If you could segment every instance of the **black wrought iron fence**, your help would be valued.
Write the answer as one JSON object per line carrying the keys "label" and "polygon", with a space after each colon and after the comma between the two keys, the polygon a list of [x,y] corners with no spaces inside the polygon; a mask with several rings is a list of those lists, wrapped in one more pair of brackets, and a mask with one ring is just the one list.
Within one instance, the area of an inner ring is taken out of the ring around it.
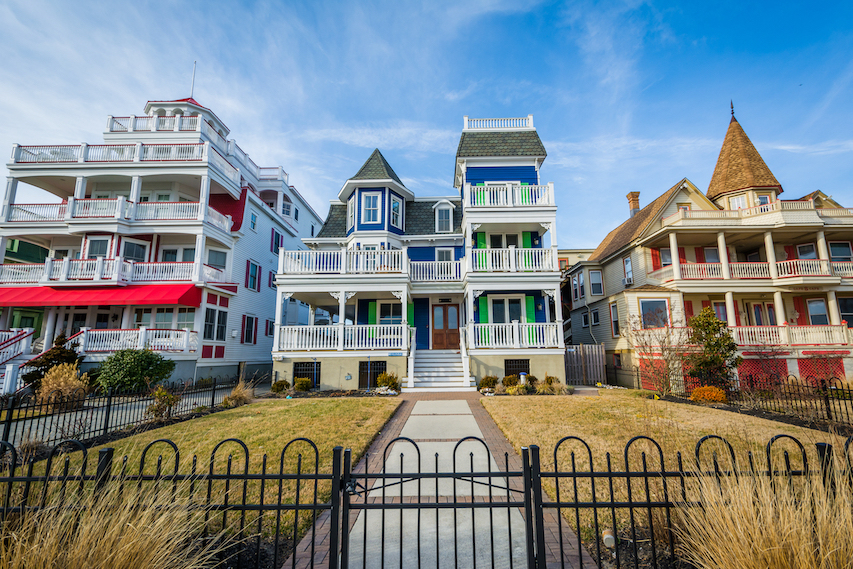
{"label": "black wrought iron fence", "polygon": [[189,509],[205,509],[204,534],[214,533],[226,528],[236,544],[228,551],[230,567],[378,567],[525,567],[529,569],[597,567],[691,567],[679,558],[675,521],[678,512],[703,504],[705,494],[695,480],[780,480],[779,485],[852,483],[850,449],[852,436],[834,457],[832,445],[819,443],[811,450],[792,436],[778,435],[759,452],[737,450],[720,436],[707,436],[698,441],[691,457],[667,455],[655,440],[642,436],[630,439],[620,457],[594,451],[581,437],[565,437],[544,455],[536,445],[522,448],[521,462],[508,455],[494,456],[484,441],[471,436],[458,442],[449,456],[434,452],[428,443],[399,438],[388,444],[380,457],[366,457],[359,469],[353,468],[351,451],[339,447],[321,452],[312,441],[300,437],[287,443],[279,454],[256,456],[238,439],[225,439],[214,448],[208,459],[182,456],[173,441],[154,440],[135,459],[113,457],[113,449],[101,449],[93,469],[84,444],[74,440],[54,447],[46,461],[16,466],[14,446],[0,443],[8,458],[0,479],[3,518],[52,505],[75,505],[68,498],[114,485],[128,491],[154,487],[167,490],[172,503]]}
{"label": "black wrought iron fence", "polygon": [[158,410],[151,408],[156,401],[153,389],[134,391],[109,390],[105,392],[97,391],[89,393],[82,389],[65,396],[59,391],[40,396],[34,392],[9,396],[0,403],[0,441],[10,443],[15,446],[51,446],[62,440],[71,439],[83,441],[141,424],[156,418],[178,417],[194,413],[197,409],[218,406],[238,382],[238,377],[214,377],[195,381],[174,381],[161,384],[168,393],[178,397],[177,401]]}

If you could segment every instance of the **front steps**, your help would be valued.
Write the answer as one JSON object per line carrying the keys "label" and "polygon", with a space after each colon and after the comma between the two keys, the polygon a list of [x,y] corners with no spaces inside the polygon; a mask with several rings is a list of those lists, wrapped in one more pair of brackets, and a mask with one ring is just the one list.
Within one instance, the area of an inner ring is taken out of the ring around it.
{"label": "front steps", "polygon": [[463,365],[461,355],[458,350],[423,350],[415,352],[414,371],[414,388],[408,387],[408,377],[402,381],[402,392],[465,392],[476,391],[476,383],[471,377],[463,386]]}

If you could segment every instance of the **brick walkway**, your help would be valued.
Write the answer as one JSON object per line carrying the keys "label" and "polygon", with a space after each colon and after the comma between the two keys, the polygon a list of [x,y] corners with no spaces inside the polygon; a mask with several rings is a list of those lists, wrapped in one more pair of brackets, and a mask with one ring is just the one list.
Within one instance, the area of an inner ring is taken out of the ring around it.
{"label": "brick walkway", "polygon": [[[405,393],[400,395],[401,405],[373,442],[366,453],[352,470],[354,475],[369,472],[381,472],[383,467],[383,454],[388,444],[400,435],[418,401],[466,401],[489,449],[500,471],[521,471],[523,467],[522,460],[480,402],[480,393]],[[577,537],[564,521],[561,533],[556,510],[545,510],[544,515],[545,526],[546,562],[548,568],[593,569],[597,566],[585,550],[582,554],[582,562],[577,547]],[[309,531],[295,550],[295,568],[308,569],[312,567],[323,567],[328,565],[329,546],[330,516],[328,510],[319,516],[313,532]],[[354,527],[359,511],[352,511],[348,520],[350,529]],[[522,490],[522,483],[516,478],[512,478],[510,487],[515,490]],[[446,442],[453,439],[423,439],[415,437],[416,442]],[[563,564],[560,560],[560,532],[563,540]],[[292,568],[294,560],[291,556],[282,567]],[[314,566],[311,562],[311,545],[314,538]],[[435,499],[442,502],[451,501],[449,497],[440,496]],[[403,497],[404,502],[417,502],[417,498]],[[385,503],[400,500],[387,497]],[[469,499],[458,497],[459,502]],[[480,501],[480,497],[473,497],[474,500]],[[374,502],[378,498],[367,499]]]}

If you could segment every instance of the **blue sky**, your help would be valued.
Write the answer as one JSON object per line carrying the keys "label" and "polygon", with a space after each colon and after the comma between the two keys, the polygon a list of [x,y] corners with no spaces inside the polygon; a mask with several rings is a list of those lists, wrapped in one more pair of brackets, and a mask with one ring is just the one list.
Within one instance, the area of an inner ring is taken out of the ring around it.
{"label": "blue sky", "polygon": [[[729,120],[729,100],[734,100],[736,115],[791,200],[819,188],[847,206],[853,206],[853,8],[850,2],[532,2],[436,0],[421,2],[52,2],[0,1],[0,85],[0,148],[20,144],[98,143],[108,115],[141,114],[146,100],[188,97],[193,60],[199,61],[194,97],[223,119],[242,148],[261,166],[283,165],[300,191],[323,217],[344,180],[354,174],[375,147],[379,147],[406,184],[418,194],[446,195],[452,192],[452,172],[463,117],[533,116],[549,155],[542,170],[543,181],[554,181],[560,208],[560,247],[592,247],[627,216],[626,192],[640,190],[643,206],[685,176],[706,190]],[[19,201],[45,199],[28,190],[19,192]]]}

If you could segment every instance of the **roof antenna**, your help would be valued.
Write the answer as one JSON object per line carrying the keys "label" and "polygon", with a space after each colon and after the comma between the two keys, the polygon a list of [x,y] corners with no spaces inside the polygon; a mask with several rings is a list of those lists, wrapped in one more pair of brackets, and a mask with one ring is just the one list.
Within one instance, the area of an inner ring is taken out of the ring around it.
{"label": "roof antenna", "polygon": [[734,117],[734,113],[733,102],[734,101],[730,100],[731,110],[732,117]]}
{"label": "roof antenna", "polygon": [[196,70],[196,61],[194,61],[192,77],[191,89],[191,93],[190,98],[193,98],[194,90],[194,85]]}

